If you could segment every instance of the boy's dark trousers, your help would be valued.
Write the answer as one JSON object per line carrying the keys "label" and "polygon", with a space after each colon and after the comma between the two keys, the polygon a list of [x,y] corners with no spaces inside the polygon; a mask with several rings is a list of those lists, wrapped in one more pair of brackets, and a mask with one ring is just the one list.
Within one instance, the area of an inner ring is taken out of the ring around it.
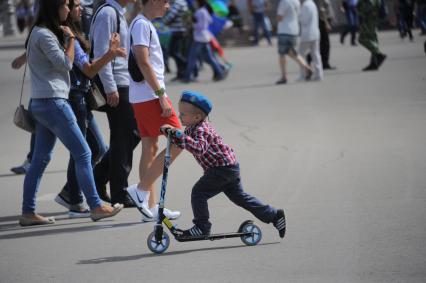
{"label": "boy's dark trousers", "polygon": [[207,170],[194,186],[192,190],[191,200],[194,217],[193,222],[196,226],[202,230],[204,234],[209,234],[212,225],[209,221],[208,199],[209,199],[222,192],[233,202],[237,205],[251,212],[256,217],[263,222],[268,223],[272,222],[276,216],[277,210],[269,205],[265,205],[256,198],[244,192],[241,181],[239,164],[236,165],[211,168]]}

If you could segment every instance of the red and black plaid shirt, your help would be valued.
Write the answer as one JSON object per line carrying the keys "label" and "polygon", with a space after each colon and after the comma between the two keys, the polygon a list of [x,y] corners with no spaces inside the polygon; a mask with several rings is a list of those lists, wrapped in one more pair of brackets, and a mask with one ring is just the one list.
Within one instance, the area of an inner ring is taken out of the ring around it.
{"label": "red and black plaid shirt", "polygon": [[203,121],[196,125],[190,126],[185,129],[183,137],[179,139],[174,139],[174,143],[180,147],[187,150],[192,153],[197,161],[205,171],[210,168],[216,167],[233,165],[237,164],[236,156],[232,148],[223,142],[223,139],[216,132],[212,125],[206,121]]}

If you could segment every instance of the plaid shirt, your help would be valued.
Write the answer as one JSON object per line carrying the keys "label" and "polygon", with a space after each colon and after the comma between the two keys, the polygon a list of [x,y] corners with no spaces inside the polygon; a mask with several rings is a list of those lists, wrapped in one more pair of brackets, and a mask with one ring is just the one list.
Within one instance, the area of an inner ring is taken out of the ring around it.
{"label": "plaid shirt", "polygon": [[180,147],[187,150],[194,155],[195,158],[205,171],[210,168],[233,165],[237,164],[236,156],[232,148],[226,144],[223,143],[223,139],[218,135],[212,125],[206,121],[203,121],[198,124],[186,128],[183,136],[179,139],[175,138],[173,142]]}

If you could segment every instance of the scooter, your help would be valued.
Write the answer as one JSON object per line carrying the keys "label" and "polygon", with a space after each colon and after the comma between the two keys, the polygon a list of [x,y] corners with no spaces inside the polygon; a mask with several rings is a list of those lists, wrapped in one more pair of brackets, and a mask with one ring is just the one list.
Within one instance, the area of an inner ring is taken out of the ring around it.
{"label": "scooter", "polygon": [[154,227],[154,231],[150,233],[147,239],[147,243],[148,247],[153,253],[160,254],[166,251],[171,243],[168,234],[164,231],[162,223],[166,226],[177,242],[183,242],[209,240],[217,240],[229,238],[240,238],[245,245],[250,246],[258,245],[262,237],[262,232],[260,228],[254,224],[252,220],[244,221],[240,226],[237,232],[226,233],[195,236],[184,236],[182,230],[177,228],[164,214],[164,207],[168,173],[168,169],[171,162],[170,147],[172,138],[175,137],[180,138],[183,134],[181,131],[168,128],[162,128],[161,130],[167,137],[167,142],[165,158],[163,169],[162,183],[157,221]]}

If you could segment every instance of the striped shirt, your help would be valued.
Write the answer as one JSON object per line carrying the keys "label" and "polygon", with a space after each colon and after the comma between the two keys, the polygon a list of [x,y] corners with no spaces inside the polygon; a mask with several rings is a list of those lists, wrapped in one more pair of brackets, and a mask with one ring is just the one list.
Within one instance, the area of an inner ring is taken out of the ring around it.
{"label": "striped shirt", "polygon": [[164,23],[169,26],[171,31],[180,32],[185,32],[187,29],[184,19],[184,18],[188,12],[188,6],[186,0],[175,0],[172,4],[170,9],[167,13],[163,18]]}
{"label": "striped shirt", "polygon": [[203,121],[198,124],[186,128],[183,136],[179,139],[175,138],[173,142],[178,146],[191,152],[197,161],[205,171],[211,168],[223,166],[237,165],[236,157],[232,148],[228,145],[224,143],[222,138],[216,132],[212,125],[206,121]]}

